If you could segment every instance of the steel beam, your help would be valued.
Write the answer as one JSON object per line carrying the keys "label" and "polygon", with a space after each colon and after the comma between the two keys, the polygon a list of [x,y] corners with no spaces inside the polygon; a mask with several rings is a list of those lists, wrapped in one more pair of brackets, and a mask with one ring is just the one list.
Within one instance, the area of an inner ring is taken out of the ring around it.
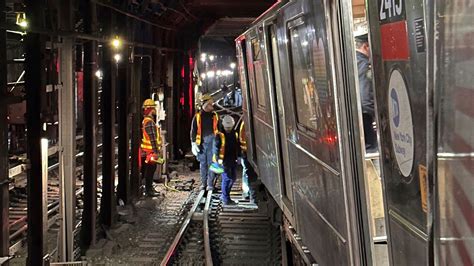
{"label": "steel beam", "polygon": [[[0,209],[0,220],[1,224],[0,233],[0,257],[4,257],[9,255],[9,198],[8,181],[9,175],[8,152],[8,121],[7,119],[8,105],[3,103],[0,106]],[[6,41],[6,30],[0,30],[0,98],[7,98],[7,84]],[[6,18],[4,10],[5,8],[5,0],[0,0],[0,23],[5,23]]]}
{"label": "steel beam", "polygon": [[[84,43],[84,76],[83,89],[84,101],[83,105],[84,117],[84,143],[86,143],[84,150],[84,208],[83,212],[80,242],[83,255],[87,248],[96,242],[96,222],[97,200],[97,115],[98,111],[97,104],[97,88],[95,73],[97,68],[96,59],[96,42],[91,40]],[[87,34],[94,34],[96,30],[96,5],[90,0],[85,0],[84,6],[87,7],[83,10],[84,18],[84,29]]]}
{"label": "steel beam", "polygon": [[[41,100],[45,92],[46,82],[44,54],[45,54],[45,39],[40,34],[34,33],[28,33],[25,39],[25,49],[26,57],[25,70],[26,104],[27,112],[26,116],[27,124],[27,155],[28,159],[27,180],[28,202],[27,220],[28,224],[28,252],[27,265],[36,265],[44,263],[47,252],[47,248],[45,234],[47,223],[46,211],[47,205],[47,194],[45,194],[47,187],[47,180],[44,180],[47,175],[47,169],[43,163],[41,142],[42,134],[42,123],[41,118],[42,104]],[[46,4],[44,0],[26,0],[25,3],[30,24],[43,26],[45,15],[44,8]]]}
{"label": "steel beam", "polygon": [[103,147],[102,148],[102,194],[100,214],[101,218],[101,223],[107,227],[109,227],[113,225],[116,204],[115,203],[115,150],[115,107],[117,70],[117,64],[112,61],[114,54],[110,46],[104,46],[103,51],[103,72],[102,87],[101,106]]}
{"label": "steel beam", "polygon": [[140,156],[139,151],[141,136],[141,113],[140,88],[141,66],[141,60],[134,60],[131,79],[132,80],[131,95],[132,102],[131,106],[132,120],[131,128],[132,126],[131,147],[131,176],[130,180],[131,194],[134,199],[138,198],[140,189],[140,174],[139,163]]}
{"label": "steel beam", "polygon": [[123,200],[125,204],[129,204],[130,188],[130,178],[129,143],[129,101],[128,101],[130,94],[131,76],[130,74],[133,62],[133,58],[129,56],[131,52],[127,51],[127,60],[118,68],[118,105],[120,105],[118,121],[118,135],[119,139],[118,146],[118,189],[117,187],[118,198]]}
{"label": "steel beam", "polygon": [[[60,189],[61,193],[60,206],[61,221],[60,230],[60,243],[58,243],[60,261],[74,261],[74,240],[75,212],[75,182],[76,178],[75,174],[76,164],[75,165],[76,143],[75,96],[74,79],[73,75],[74,71],[74,53],[75,40],[72,38],[63,38],[60,54],[60,82],[62,85],[59,94],[59,136],[60,146],[59,153],[60,175]],[[63,0],[60,5],[61,19],[61,28],[65,30],[70,30],[74,26],[72,0]]]}

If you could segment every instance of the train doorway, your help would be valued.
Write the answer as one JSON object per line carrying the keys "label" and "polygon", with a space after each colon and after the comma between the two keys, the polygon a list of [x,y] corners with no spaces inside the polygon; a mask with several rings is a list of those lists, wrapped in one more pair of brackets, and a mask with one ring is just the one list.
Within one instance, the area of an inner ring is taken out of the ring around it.
{"label": "train doorway", "polygon": [[367,212],[369,224],[371,240],[372,258],[375,265],[389,265],[388,249],[384,202],[384,197],[382,181],[383,179],[382,172],[380,168],[380,141],[378,141],[378,125],[376,117],[376,99],[375,95],[377,88],[373,86],[372,53],[369,37],[369,30],[366,12],[365,1],[361,0],[353,0],[352,5],[354,40],[354,46],[356,54],[357,77],[359,92],[359,100],[360,108],[358,108],[360,125],[361,138],[363,135],[363,141],[361,141],[363,153],[360,159],[364,161],[364,182],[367,201]]}

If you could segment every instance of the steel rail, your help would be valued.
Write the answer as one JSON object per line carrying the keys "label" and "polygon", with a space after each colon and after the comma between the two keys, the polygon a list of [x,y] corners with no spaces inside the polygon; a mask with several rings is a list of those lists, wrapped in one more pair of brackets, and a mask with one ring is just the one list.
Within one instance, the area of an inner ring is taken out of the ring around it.
{"label": "steel rail", "polygon": [[208,266],[213,266],[213,262],[212,255],[210,239],[209,228],[209,209],[211,202],[213,194],[213,190],[209,190],[207,194],[207,196],[205,206],[203,212],[203,230],[204,238],[205,260],[205,265]]}
{"label": "steel rail", "polygon": [[201,190],[196,199],[192,207],[182,225],[175,238],[163,259],[160,265],[163,266],[169,265],[172,259],[176,254],[177,253],[177,249],[183,238],[191,223],[192,218],[198,207],[204,195],[205,191]]}

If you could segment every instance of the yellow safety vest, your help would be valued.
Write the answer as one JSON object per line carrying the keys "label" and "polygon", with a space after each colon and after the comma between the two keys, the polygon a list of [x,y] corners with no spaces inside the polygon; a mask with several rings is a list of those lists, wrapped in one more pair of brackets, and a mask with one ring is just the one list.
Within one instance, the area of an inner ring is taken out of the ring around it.
{"label": "yellow safety vest", "polygon": [[[202,137],[201,112],[197,112],[199,113],[196,113],[197,132],[196,137],[196,144],[199,145],[201,144]],[[218,115],[216,112],[212,112],[214,113],[213,122],[213,130],[215,136],[218,132],[218,119],[219,121]]]}
{"label": "yellow safety vest", "polygon": [[242,122],[239,131],[239,139],[240,145],[242,152],[246,152],[247,150],[247,145],[245,133],[245,128],[243,120]]}
{"label": "yellow safety vest", "polygon": [[[219,151],[219,158],[220,160],[224,160],[225,156],[225,142],[226,144],[225,138],[225,134],[220,132],[218,132],[218,134],[221,140]],[[236,140],[238,140],[238,136],[237,132],[235,132]],[[218,162],[217,161],[214,154],[213,159],[213,161],[216,162]]]}
{"label": "yellow safety vest", "polygon": [[[142,138],[141,149],[146,152],[149,153],[154,153],[150,138],[145,129],[146,124],[150,122],[154,123],[153,119],[149,117],[145,117],[142,122]],[[160,127],[159,127],[155,125],[157,130],[156,136],[156,140],[158,151],[162,150],[161,149],[161,134]]]}

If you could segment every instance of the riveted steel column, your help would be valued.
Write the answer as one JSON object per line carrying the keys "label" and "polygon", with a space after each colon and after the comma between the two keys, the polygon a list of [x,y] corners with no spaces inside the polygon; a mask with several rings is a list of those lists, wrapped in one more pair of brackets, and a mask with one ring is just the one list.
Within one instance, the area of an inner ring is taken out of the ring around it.
{"label": "riveted steel column", "polygon": [[[97,117],[98,110],[97,107],[97,87],[95,74],[97,66],[96,63],[96,41],[85,41],[84,46],[84,80],[83,84],[84,98],[83,108],[84,114],[84,143],[86,143],[84,150],[84,208],[82,217],[81,238],[81,247],[83,254],[89,246],[95,243],[96,239],[96,222],[97,200]],[[94,34],[96,29],[96,7],[92,0],[85,0],[84,4],[85,8],[82,13],[84,14],[84,26],[86,34]]]}
{"label": "riveted steel column", "polygon": [[[0,209],[0,220],[1,224],[0,233],[0,257],[8,256],[9,246],[9,201],[8,180],[9,176],[8,155],[8,135],[7,104],[3,103],[0,103]],[[6,49],[6,30],[0,30],[0,99],[5,99],[7,92],[7,72]],[[0,0],[0,24],[5,24],[5,0]]]}
{"label": "riveted steel column", "polygon": [[[41,110],[42,104],[40,99],[45,92],[46,81],[44,56],[45,54],[45,41],[44,37],[37,33],[29,33],[26,35],[25,44],[26,60],[25,69],[26,105],[27,111],[26,117],[27,123],[27,147],[28,167],[27,174],[28,208],[27,216],[28,228],[28,252],[27,265],[34,265],[43,264],[47,249],[45,234],[47,223],[47,218],[45,214],[47,206],[45,193],[47,184],[44,179],[47,171],[47,167],[43,167],[42,162],[41,143],[42,131]],[[34,25],[40,28],[44,27],[45,14],[44,9],[46,5],[45,0],[26,0],[25,3],[30,25]]]}
{"label": "riveted steel column", "polygon": [[132,81],[131,96],[132,102],[131,106],[132,120],[131,153],[131,181],[130,179],[131,193],[133,198],[138,198],[139,194],[140,186],[140,174],[139,163],[140,156],[139,151],[141,135],[141,124],[140,120],[141,116],[140,89],[141,65],[141,60],[137,59],[138,60],[134,61],[132,72]]}
{"label": "riveted steel column", "polygon": [[[118,67],[118,105],[120,106],[118,119],[119,124],[118,133],[119,138],[118,149],[118,178],[117,197],[123,200],[125,204],[129,203],[130,191],[130,180],[129,143],[129,101],[131,81],[131,71],[133,64],[133,56],[131,56],[131,48],[125,46],[124,51],[124,62]],[[127,37],[130,36],[128,29],[128,18],[124,24],[127,30]]]}
{"label": "riveted steel column", "polygon": [[109,228],[113,223],[116,204],[114,199],[115,177],[115,96],[117,73],[117,64],[111,60],[113,60],[113,54],[114,54],[109,45],[105,45],[103,51],[103,75],[102,86],[101,111],[103,130],[102,164],[102,195],[100,215],[101,215],[101,223]]}

